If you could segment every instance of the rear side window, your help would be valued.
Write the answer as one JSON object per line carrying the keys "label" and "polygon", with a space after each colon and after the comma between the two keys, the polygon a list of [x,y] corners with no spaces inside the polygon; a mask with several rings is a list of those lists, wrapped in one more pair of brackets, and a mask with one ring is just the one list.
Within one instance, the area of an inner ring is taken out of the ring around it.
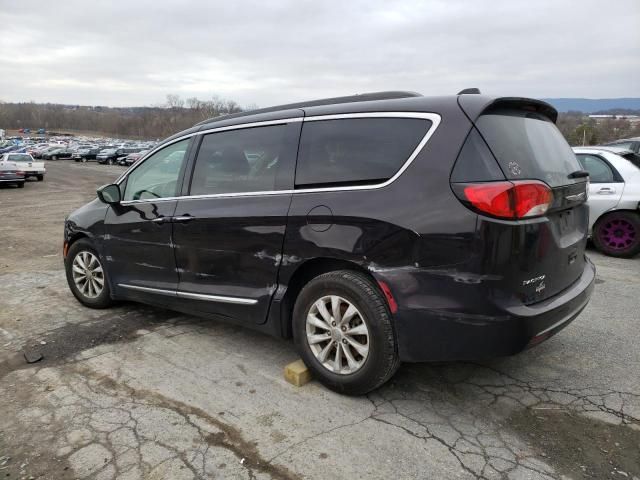
{"label": "rear side window", "polygon": [[321,120],[305,122],[302,131],[296,171],[295,184],[297,188],[352,185],[381,183],[392,177],[409,158],[431,126],[430,120],[408,118],[357,118],[347,119]]}
{"label": "rear side window", "polygon": [[8,160],[14,162],[29,162],[33,161],[33,159],[30,155],[24,154],[13,154],[15,155],[10,155],[8,156]]}
{"label": "rear side window", "polygon": [[490,150],[476,128],[472,128],[462,148],[455,165],[451,177],[451,181],[455,183],[464,182],[475,182],[504,180],[504,176]]}
{"label": "rear side window", "polygon": [[581,168],[571,148],[553,122],[537,113],[514,110],[500,110],[479,117],[475,124],[496,158],[507,179],[515,180],[522,179],[536,179],[544,181],[552,187],[575,183],[567,176]]}
{"label": "rear side window", "polygon": [[583,169],[589,172],[589,178],[591,183],[611,183],[615,181],[613,172],[609,165],[598,156],[586,154],[576,154]]}

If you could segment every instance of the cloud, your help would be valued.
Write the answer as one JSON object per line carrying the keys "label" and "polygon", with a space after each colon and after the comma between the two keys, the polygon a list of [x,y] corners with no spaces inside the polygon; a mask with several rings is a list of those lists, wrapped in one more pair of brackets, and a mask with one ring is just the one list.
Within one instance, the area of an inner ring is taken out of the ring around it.
{"label": "cloud", "polygon": [[237,1],[232,2],[166,1],[91,2],[72,0],[63,2],[9,2],[1,7],[4,19],[0,35],[0,100],[52,102],[106,105],[146,105],[162,103],[168,93],[205,98],[217,95],[246,104],[268,105],[322,97],[381,90],[413,90],[428,95],[451,94],[472,85],[487,93],[542,97],[603,97],[640,96],[640,3],[636,0],[560,2],[548,0],[373,1],[313,1],[301,0],[261,2]]}

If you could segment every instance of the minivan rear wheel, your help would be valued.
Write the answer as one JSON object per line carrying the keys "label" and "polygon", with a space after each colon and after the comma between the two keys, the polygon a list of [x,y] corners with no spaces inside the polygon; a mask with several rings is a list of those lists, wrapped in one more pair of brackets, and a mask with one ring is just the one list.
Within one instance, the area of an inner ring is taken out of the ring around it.
{"label": "minivan rear wheel", "polygon": [[304,362],[318,380],[333,391],[352,395],[363,395],[375,389],[387,381],[395,372],[399,365],[396,342],[390,314],[384,297],[372,281],[365,275],[354,271],[342,270],[320,275],[308,283],[301,291],[296,301],[293,314],[293,331],[295,344]]}
{"label": "minivan rear wheel", "polygon": [[640,252],[640,215],[633,212],[615,211],[601,217],[595,224],[593,234],[593,241],[598,250],[608,255],[618,257],[632,257]]}

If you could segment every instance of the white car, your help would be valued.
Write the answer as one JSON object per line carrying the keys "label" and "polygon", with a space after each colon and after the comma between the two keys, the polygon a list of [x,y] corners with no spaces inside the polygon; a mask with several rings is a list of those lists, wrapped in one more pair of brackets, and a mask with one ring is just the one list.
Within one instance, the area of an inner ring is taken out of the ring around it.
{"label": "white car", "polygon": [[20,188],[24,188],[25,181],[24,172],[20,170],[18,166],[14,163],[10,162],[0,162],[0,185],[5,184],[14,184]]}
{"label": "white car", "polygon": [[36,177],[38,181],[42,181],[46,172],[44,161],[35,160],[29,153],[4,153],[0,158],[0,162],[12,162],[18,165],[19,169],[25,172],[25,179],[31,177]]}
{"label": "white car", "polygon": [[589,232],[596,247],[605,254],[620,257],[630,257],[640,253],[640,163],[633,152],[619,148],[607,147],[574,147],[573,149],[583,169],[589,173],[590,182],[588,203],[590,215]]}

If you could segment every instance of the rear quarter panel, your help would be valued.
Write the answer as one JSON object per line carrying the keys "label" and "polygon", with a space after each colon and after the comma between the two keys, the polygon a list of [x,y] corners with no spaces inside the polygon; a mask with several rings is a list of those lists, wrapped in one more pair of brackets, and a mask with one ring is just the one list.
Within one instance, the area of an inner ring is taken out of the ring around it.
{"label": "rear quarter panel", "polygon": [[[311,193],[294,193],[290,209],[283,251],[283,261],[279,273],[280,295],[276,295],[275,302],[280,301],[292,276],[305,262],[317,258],[329,258],[349,261],[368,271],[377,280],[387,282],[398,304],[419,303],[438,304],[439,289],[447,287],[442,281],[442,271],[454,270],[471,257],[477,215],[464,207],[452,193],[449,182],[450,171],[472,125],[454,101],[449,107],[430,112],[441,114],[442,121],[424,147],[404,173],[388,186],[376,189]],[[438,270],[436,274],[428,273],[434,269]]]}

